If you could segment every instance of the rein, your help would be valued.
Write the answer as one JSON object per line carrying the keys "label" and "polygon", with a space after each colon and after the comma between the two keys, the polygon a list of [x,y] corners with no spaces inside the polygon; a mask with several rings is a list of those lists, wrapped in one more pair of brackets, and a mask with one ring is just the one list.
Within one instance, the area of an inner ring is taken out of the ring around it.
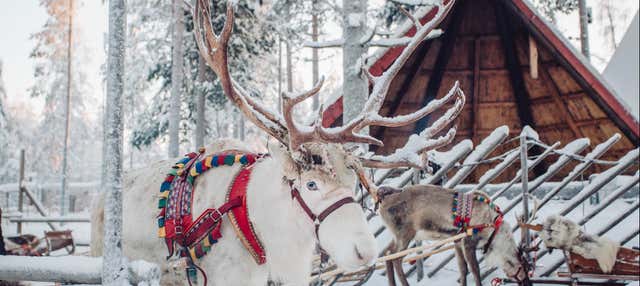
{"label": "rein", "polygon": [[293,185],[293,181],[288,181],[291,189],[291,195],[292,199],[295,199],[310,219],[314,222],[316,239],[317,239],[319,243],[319,235],[318,233],[320,225],[328,216],[341,207],[346,204],[352,203],[356,203],[352,196],[345,197],[335,202],[328,207],[319,214],[315,215],[306,202],[305,202],[297,188]]}

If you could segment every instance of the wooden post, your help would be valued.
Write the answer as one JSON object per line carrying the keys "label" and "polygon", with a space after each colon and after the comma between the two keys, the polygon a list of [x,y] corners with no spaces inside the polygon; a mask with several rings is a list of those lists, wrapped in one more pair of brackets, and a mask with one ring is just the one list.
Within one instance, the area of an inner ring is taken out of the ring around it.
{"label": "wooden post", "polygon": [[0,255],[6,255],[6,250],[4,242],[4,239],[2,231],[2,210],[0,207]]}
{"label": "wooden post", "polygon": [[[424,259],[422,258],[418,258],[420,259],[415,260],[415,265],[417,277],[417,281],[421,281],[424,277]],[[412,185],[416,185],[420,183],[420,173],[418,169],[414,169],[413,172],[414,172],[412,180]],[[417,246],[422,246],[422,241],[417,240],[415,244]],[[420,255],[423,253],[421,252],[417,252],[416,255]]]}
{"label": "wooden post", "polygon": [[530,34],[529,39],[529,61],[531,78],[536,79],[538,79],[539,74],[538,71],[538,60],[539,56],[538,53],[537,44],[534,38]]}
{"label": "wooden post", "polygon": [[584,56],[588,59],[590,59],[590,52],[588,32],[588,25],[589,19],[588,10],[586,4],[586,0],[579,0],[578,3],[579,15],[580,31],[581,51]]}
{"label": "wooden post", "polygon": [[[522,216],[524,221],[527,221],[529,217],[528,200],[528,171],[527,164],[528,156],[527,129],[525,125],[520,136],[520,148],[521,170],[522,194],[523,212]],[[528,247],[530,242],[529,230],[523,227],[521,240],[524,245]]]}
{"label": "wooden post", "polygon": [[[18,211],[22,214],[23,210],[24,196],[23,192],[24,188],[24,178],[25,170],[24,172],[25,164],[25,150],[21,148],[20,153],[19,171],[18,192]],[[22,234],[22,223],[18,221],[17,226],[17,232],[18,234]]]}

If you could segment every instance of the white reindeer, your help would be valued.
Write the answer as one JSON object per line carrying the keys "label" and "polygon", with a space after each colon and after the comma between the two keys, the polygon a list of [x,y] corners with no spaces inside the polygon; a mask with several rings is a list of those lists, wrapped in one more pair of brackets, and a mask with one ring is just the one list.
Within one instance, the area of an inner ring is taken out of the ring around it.
{"label": "white reindeer", "polygon": [[[209,253],[195,262],[207,273],[209,285],[307,285],[312,268],[312,258],[317,242],[342,269],[349,270],[373,264],[378,249],[375,240],[369,230],[361,207],[355,203],[343,204],[329,214],[320,224],[316,235],[315,224],[303,210],[300,202],[291,198],[292,186],[299,190],[302,200],[316,216],[345,198],[352,198],[357,175],[361,180],[365,179],[362,167],[424,166],[423,152],[449,143],[455,135],[455,128],[451,128],[445,135],[432,139],[438,133],[450,125],[463,107],[464,98],[457,84],[448,95],[410,114],[392,118],[383,117],[378,114],[392,80],[411,53],[446,14],[453,1],[441,8],[434,20],[419,28],[415,36],[399,58],[382,78],[370,76],[374,91],[361,114],[341,127],[323,128],[321,115],[311,127],[294,122],[293,106],[320,92],[322,81],[311,90],[296,95],[290,94],[284,95],[283,114],[273,113],[252,99],[230,76],[227,63],[227,45],[232,30],[234,13],[231,5],[227,5],[226,21],[220,35],[214,33],[210,20],[210,10],[205,0],[198,0],[193,10],[196,41],[202,56],[217,75],[226,95],[250,121],[280,142],[276,144],[269,144],[269,155],[254,163],[251,177],[247,187],[246,201],[250,219],[266,251],[266,263],[258,265],[237,238],[229,221],[225,218],[222,223],[222,237]],[[162,285],[184,285],[187,281],[183,271],[175,271],[166,261],[167,252],[163,239],[158,238],[156,225],[158,188],[167,171],[175,160],[164,160],[143,169],[131,172],[125,176],[123,198],[123,250],[128,258],[143,259],[160,264],[163,271]],[[437,121],[418,135],[412,136],[407,145],[390,156],[375,155],[364,158],[342,147],[346,143],[382,144],[379,140],[359,132],[367,126],[399,127],[412,123],[440,108],[453,99],[457,99],[452,107]],[[224,203],[226,190],[240,167],[235,165],[210,169],[200,175],[194,183],[193,213],[196,217],[205,209],[219,206]],[[92,244],[95,256],[101,254],[103,225],[103,206],[98,203],[93,216]],[[208,148],[207,152],[217,152],[230,149],[247,150],[242,144],[225,141]]]}

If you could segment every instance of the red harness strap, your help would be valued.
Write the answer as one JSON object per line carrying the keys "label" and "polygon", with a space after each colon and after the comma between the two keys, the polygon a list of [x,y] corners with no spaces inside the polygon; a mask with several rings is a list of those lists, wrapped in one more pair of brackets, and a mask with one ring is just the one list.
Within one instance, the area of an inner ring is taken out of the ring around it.
{"label": "red harness strap", "polygon": [[246,200],[246,196],[247,186],[250,180],[252,170],[251,165],[243,167],[236,176],[227,194],[227,201],[238,200],[241,202],[239,207],[234,208],[229,212],[228,216],[238,238],[253,257],[257,264],[261,265],[266,262],[266,256],[264,247],[262,243],[255,232],[252,222],[250,220]]}

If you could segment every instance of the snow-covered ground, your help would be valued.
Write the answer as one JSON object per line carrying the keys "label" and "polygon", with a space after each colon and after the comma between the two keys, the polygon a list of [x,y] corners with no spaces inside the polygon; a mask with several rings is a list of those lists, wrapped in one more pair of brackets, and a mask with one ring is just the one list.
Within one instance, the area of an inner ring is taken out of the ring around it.
{"label": "snow-covered ground", "polygon": [[[601,229],[638,199],[636,198],[617,200],[586,224],[584,228],[586,232],[596,232]],[[414,274],[409,280],[414,285],[457,285],[458,272],[456,263],[454,259],[432,278],[426,277],[418,283]],[[615,240],[619,240],[639,227],[640,211],[636,209],[632,214],[607,233],[605,236]],[[56,224],[59,229],[71,229],[77,242],[89,243],[90,239],[90,223],[67,223],[61,226]],[[555,213],[566,206],[567,201],[553,200],[538,212],[539,221],[547,216]],[[555,251],[550,255],[546,255],[538,260],[536,273],[541,273],[547,267],[562,258],[560,251]],[[44,231],[49,229],[45,223],[23,223],[23,232],[42,236]],[[576,222],[596,206],[586,202],[571,212],[568,217]],[[425,273],[429,272],[445,258],[449,256],[452,252],[445,252],[424,260]],[[381,275],[381,271],[377,271],[366,285],[377,286],[387,286],[386,277]],[[386,246],[390,241],[390,235],[386,230],[378,238],[380,247]],[[5,222],[3,229],[8,236],[16,232],[15,224],[9,224]],[[370,223],[370,231],[376,231],[381,225],[381,220],[376,216]],[[640,241],[637,235],[635,238],[628,242],[625,246],[638,246]],[[491,278],[503,275],[501,271],[497,271],[484,281],[485,285],[489,285]],[[77,247],[76,256],[88,253],[88,247]],[[508,205],[509,201],[501,197],[496,201],[500,205]],[[88,212],[70,214],[71,216],[88,217]],[[509,215],[505,218],[513,225],[514,221],[514,215]],[[54,253],[53,255],[65,255],[64,249]],[[489,268],[482,263],[481,268],[484,270]],[[516,232],[517,239],[520,232]],[[411,266],[405,265],[406,269]],[[515,210],[519,212],[519,207]]]}
{"label": "snow-covered ground", "polygon": [[[626,209],[632,203],[638,200],[638,198],[615,201],[602,212],[591,220],[585,225],[584,230],[588,232],[596,232],[601,229],[613,219]],[[426,277],[420,282],[416,282],[416,276],[412,275],[409,280],[412,285],[457,285],[457,280],[459,276],[455,258],[433,277]],[[639,218],[640,214],[637,208],[633,213],[604,235],[614,240],[618,241],[631,232],[636,230],[640,226]],[[554,214],[566,205],[567,201],[554,200],[538,211],[539,222],[549,215]],[[536,273],[542,273],[544,269],[557,261],[563,258],[561,252],[556,251],[551,254],[543,256],[536,264]],[[424,261],[425,274],[429,272],[445,258],[449,256],[452,252],[445,252],[436,255]],[[598,205],[591,205],[587,202],[578,207],[567,216],[574,221],[578,221],[585,214],[596,207]],[[377,286],[387,286],[387,277],[381,275],[382,271],[377,271],[366,285]],[[386,246],[390,241],[390,235],[386,230],[378,239],[380,247]],[[484,285],[490,285],[490,280],[495,277],[504,277],[503,271],[497,271],[484,280]],[[371,221],[371,230],[374,231],[381,225],[381,220],[377,217]],[[639,237],[637,236],[625,245],[627,246],[638,246],[640,242]],[[508,215],[504,218],[513,226],[516,218],[512,215]],[[497,205],[508,205],[509,201],[501,197],[497,201]],[[481,264],[481,271],[489,269],[487,265]],[[515,237],[519,240],[519,231],[517,231]],[[471,276],[468,276],[469,282],[473,285]],[[405,270],[409,269],[410,265],[405,264]],[[516,209],[519,214],[521,209]],[[431,242],[424,242],[427,244]]]}

